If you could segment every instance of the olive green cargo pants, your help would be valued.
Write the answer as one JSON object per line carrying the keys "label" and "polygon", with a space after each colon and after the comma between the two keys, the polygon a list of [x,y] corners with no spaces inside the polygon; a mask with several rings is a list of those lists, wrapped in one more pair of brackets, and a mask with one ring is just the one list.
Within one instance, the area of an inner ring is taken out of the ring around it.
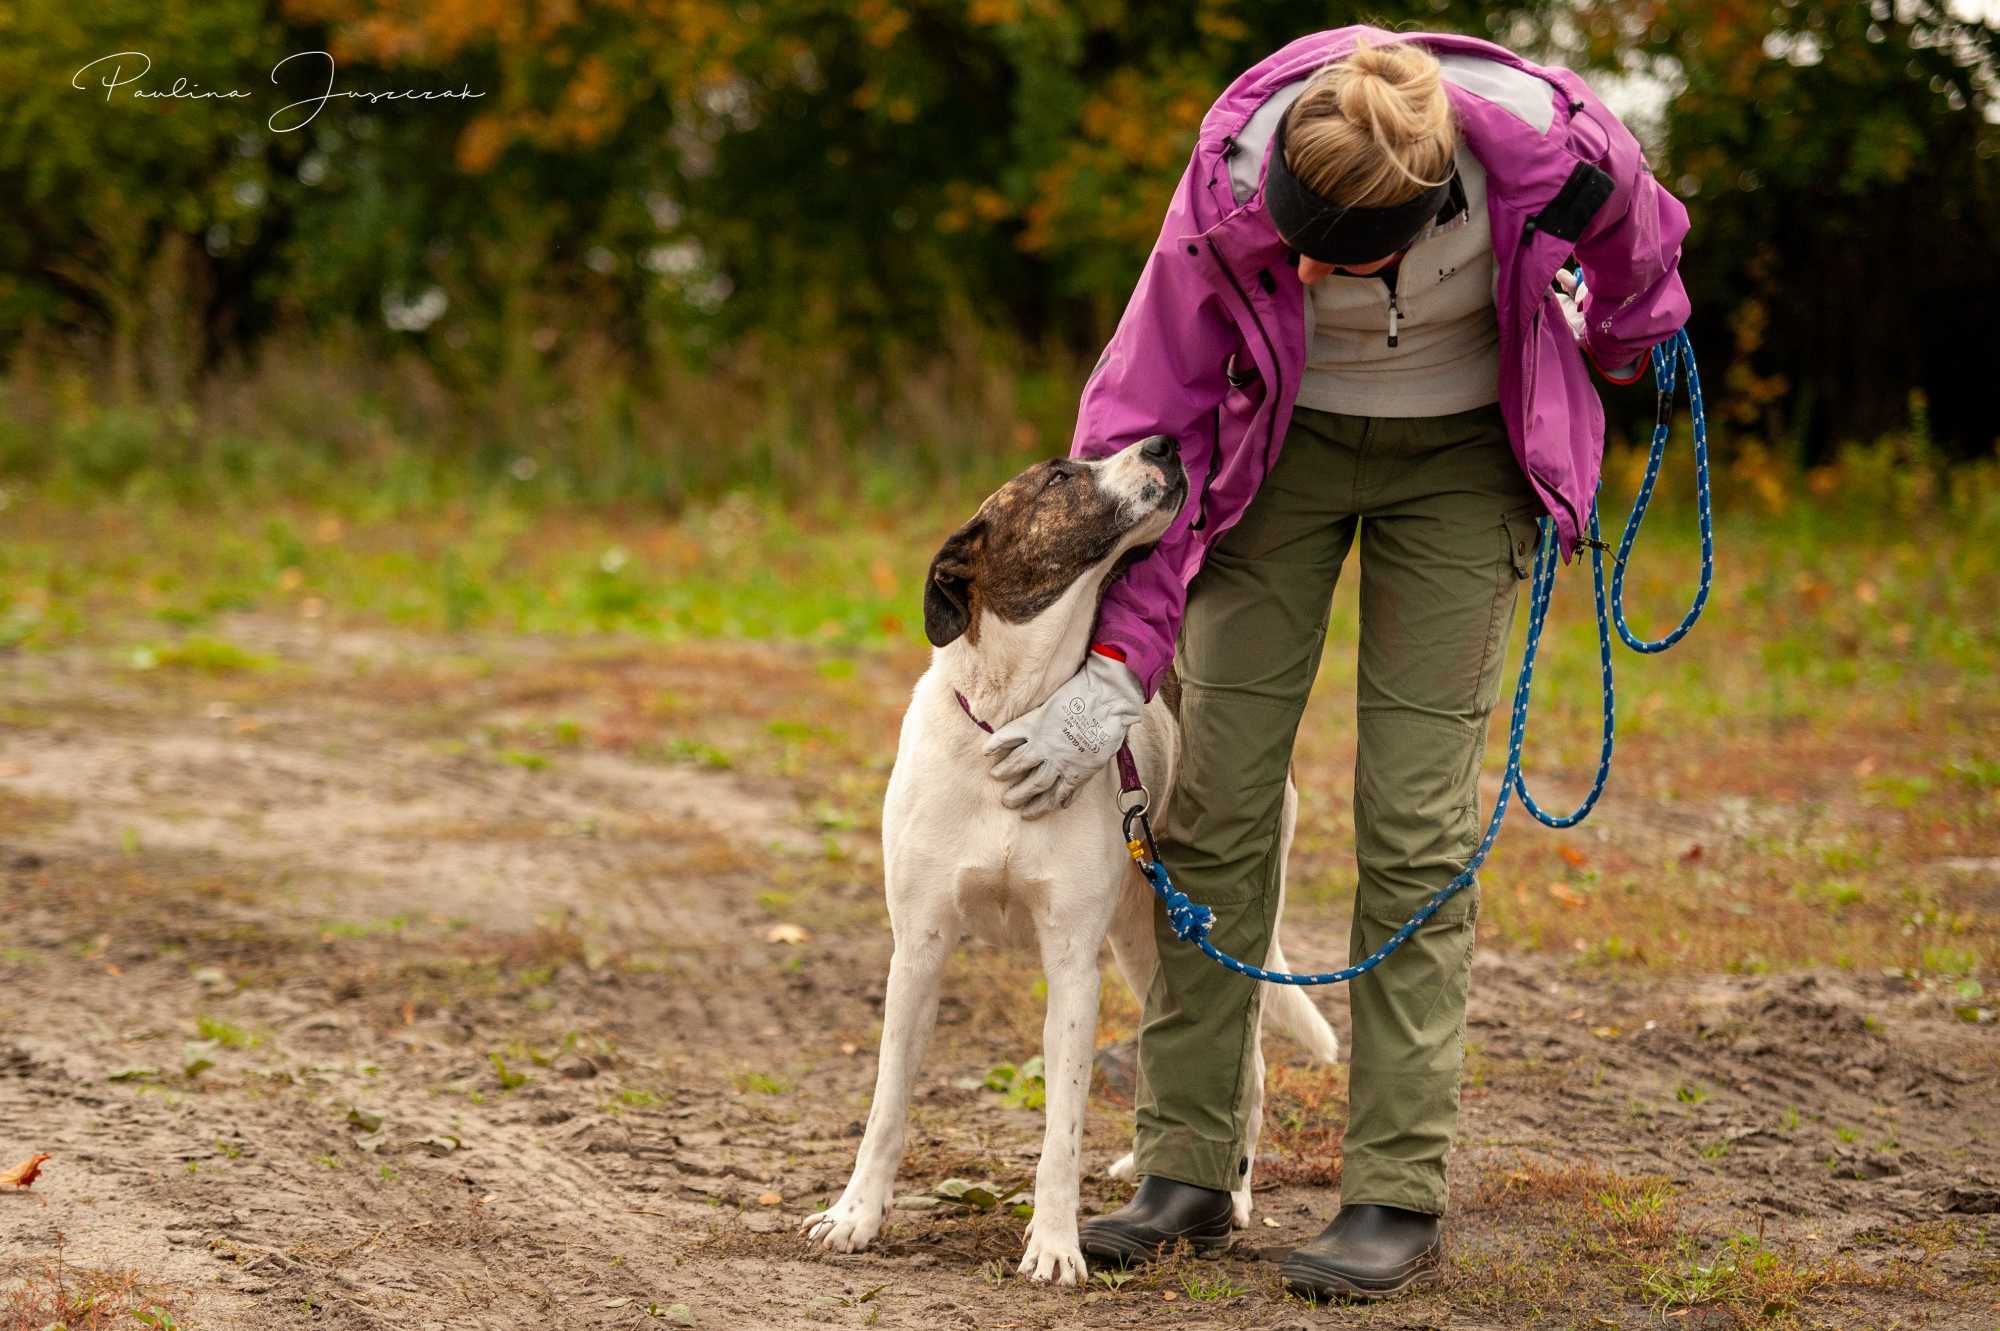
{"label": "olive green cargo pants", "polygon": [[[1214,943],[1252,964],[1264,961],[1278,905],[1281,804],[1294,738],[1318,669],[1336,576],[1359,531],[1360,612],[1354,817],[1359,880],[1349,949],[1355,961],[1373,950],[1465,865],[1481,833],[1477,777],[1520,581],[1528,577],[1540,507],[1514,458],[1497,405],[1434,418],[1367,418],[1298,408],[1275,466],[1240,521],[1218,539],[1191,585],[1176,657],[1185,747],[1159,852],[1181,890],[1215,910]],[[1455,897],[1379,968],[1347,985],[1352,1013],[1350,1112],[1345,1138],[1342,1199],[1443,1214],[1446,1203],[1445,1162],[1455,1131],[1477,884]],[[1261,984],[1224,970],[1174,935],[1157,911],[1160,962],[1143,1001],[1137,1093],[1136,1172],[1230,1190],[1248,1167],[1246,1131]]]}

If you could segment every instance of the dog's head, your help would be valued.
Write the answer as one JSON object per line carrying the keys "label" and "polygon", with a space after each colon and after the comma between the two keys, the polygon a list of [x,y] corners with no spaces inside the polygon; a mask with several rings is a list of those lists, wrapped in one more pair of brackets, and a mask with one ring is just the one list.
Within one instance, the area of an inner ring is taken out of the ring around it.
{"label": "dog's head", "polygon": [[1025,623],[1048,608],[1083,577],[1106,574],[1120,557],[1160,538],[1187,498],[1188,481],[1173,439],[1160,434],[1137,442],[1101,460],[1053,459],[1033,465],[988,497],[973,516],[946,540],[931,563],[924,591],[925,630],[931,644],[941,647],[968,633],[975,642],[982,610],[1010,623]]}

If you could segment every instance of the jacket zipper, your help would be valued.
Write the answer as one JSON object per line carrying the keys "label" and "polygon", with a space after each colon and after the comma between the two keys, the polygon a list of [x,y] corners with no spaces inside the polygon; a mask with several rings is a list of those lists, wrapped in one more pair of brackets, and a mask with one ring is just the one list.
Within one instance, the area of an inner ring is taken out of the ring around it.
{"label": "jacket zipper", "polygon": [[1212,408],[1211,430],[1212,434],[1212,448],[1210,464],[1202,482],[1197,517],[1190,527],[1193,532],[1206,528],[1210,496],[1210,488],[1220,460],[1219,403]]}
{"label": "jacket zipper", "polygon": [[1276,354],[1274,345],[1246,290],[1222,256],[1211,238],[1206,244],[1215,262],[1221,269],[1252,319],[1266,350],[1273,374],[1272,397],[1268,402],[1267,439],[1263,462],[1263,473],[1268,474],[1272,454],[1275,449],[1276,405],[1283,397],[1282,366]]}
{"label": "jacket zipper", "polygon": [[1385,270],[1380,275],[1388,291],[1388,319],[1387,346],[1392,349],[1399,346],[1399,324],[1402,313],[1398,304],[1397,283],[1399,263]]}

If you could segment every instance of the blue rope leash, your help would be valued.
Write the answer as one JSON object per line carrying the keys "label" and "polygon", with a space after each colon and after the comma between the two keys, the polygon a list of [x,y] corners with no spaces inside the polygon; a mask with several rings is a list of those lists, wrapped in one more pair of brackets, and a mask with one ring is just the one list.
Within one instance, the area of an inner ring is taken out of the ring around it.
{"label": "blue rope leash", "polygon": [[[1323,985],[1347,982],[1375,968],[1436,914],[1445,903],[1472,882],[1496,840],[1512,793],[1537,820],[1555,829],[1576,826],[1591,812],[1608,782],[1615,740],[1615,699],[1610,644],[1610,625],[1631,649],[1645,653],[1662,652],[1685,636],[1704,610],[1712,582],[1713,546],[1705,412],[1691,343],[1684,328],[1652,350],[1652,360],[1658,393],[1656,420],[1647,467],[1617,549],[1607,601],[1598,514],[1593,502],[1589,524],[1603,698],[1602,743],[1598,767],[1589,793],[1574,813],[1549,815],[1529,795],[1521,763],[1534,664],[1552,596],[1558,557],[1553,521],[1543,517],[1531,579],[1527,637],[1511,710],[1507,762],[1501,788],[1484,834],[1465,867],[1378,948],[1360,962],[1335,971],[1305,974],[1269,971],[1229,956],[1208,940],[1215,914],[1176,888],[1159,858],[1144,802],[1125,812],[1124,829],[1130,853],[1162,902],[1175,937],[1194,944],[1224,968],[1263,982],[1297,985]],[[1627,560],[1654,492],[1670,429],[1677,371],[1685,368],[1693,431],[1702,569],[1693,603],[1677,627],[1658,641],[1639,640],[1628,627],[1623,601]]]}

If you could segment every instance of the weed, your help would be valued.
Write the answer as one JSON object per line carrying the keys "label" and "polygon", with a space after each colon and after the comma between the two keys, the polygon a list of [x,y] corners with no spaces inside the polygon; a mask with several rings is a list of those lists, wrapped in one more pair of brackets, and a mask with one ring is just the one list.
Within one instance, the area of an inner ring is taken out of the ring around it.
{"label": "weed", "polygon": [[1045,1107],[1046,1089],[1043,1057],[1035,1054],[1018,1067],[1012,1064],[1000,1064],[988,1071],[984,1083],[987,1088],[1002,1093],[1004,1103],[1015,1108],[1038,1109]]}
{"label": "weed", "polygon": [[68,1265],[65,1259],[65,1236],[57,1230],[54,1253],[32,1268],[15,1267],[6,1286],[0,1289],[0,1324],[10,1328],[61,1328],[65,1331],[98,1331],[136,1323],[166,1331],[178,1331],[176,1317],[136,1271],[98,1271]]}
{"label": "weed", "polygon": [[1238,1284],[1226,1274],[1209,1275],[1198,1271],[1189,1271],[1183,1274],[1181,1285],[1183,1291],[1190,1300],[1198,1302],[1213,1301],[1240,1297],[1251,1292],[1249,1287]]}
{"label": "weed", "polygon": [[213,676],[229,675],[267,669],[274,663],[273,658],[254,653],[221,639],[196,635],[172,644],[139,647],[132,650],[127,662],[136,670],[166,669],[187,671]]}
{"label": "weed", "polygon": [[780,1077],[760,1072],[748,1072],[737,1075],[733,1080],[738,1092],[751,1093],[769,1096],[780,1096],[788,1093],[791,1088],[790,1084]]}
{"label": "weed", "polygon": [[526,1073],[510,1070],[502,1054],[498,1052],[489,1052],[489,1059],[495,1071],[497,1081],[502,1091],[512,1091],[527,1083],[530,1078]]}
{"label": "weed", "polygon": [[1597,1195],[1596,1204],[1605,1214],[1607,1225],[1616,1230],[1635,1234],[1656,1232],[1668,1211],[1672,1195],[1671,1185],[1665,1179],[1649,1178],[1634,1180],[1619,1178]]}
{"label": "weed", "polygon": [[224,1048],[237,1050],[250,1049],[262,1043],[261,1037],[221,1019],[204,1016],[197,1019],[197,1029],[200,1039],[212,1041]]}
{"label": "weed", "polygon": [[1708,1091],[1695,1084],[1689,1083],[1683,1083],[1677,1088],[1676,1095],[1677,1101],[1692,1105],[1698,1105],[1706,1101],[1710,1095]]}

